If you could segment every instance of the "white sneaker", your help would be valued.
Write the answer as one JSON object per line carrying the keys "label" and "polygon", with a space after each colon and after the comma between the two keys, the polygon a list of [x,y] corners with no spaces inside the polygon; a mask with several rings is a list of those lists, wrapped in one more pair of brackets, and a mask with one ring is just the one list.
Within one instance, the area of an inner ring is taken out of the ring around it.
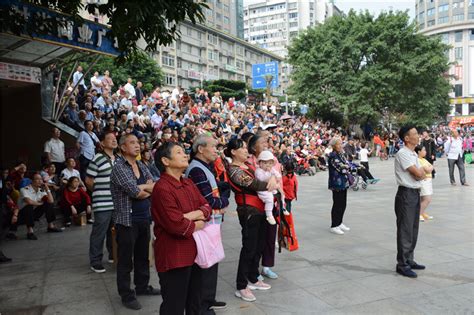
{"label": "white sneaker", "polygon": [[276,223],[276,221],[274,217],[273,216],[269,216],[267,217],[266,218],[266,219],[270,225],[275,225]]}
{"label": "white sneaker", "polygon": [[419,221],[422,222],[426,221],[425,220],[425,219],[421,214],[419,217]]}
{"label": "white sneaker", "polygon": [[249,289],[248,286],[246,289],[240,290],[235,291],[235,296],[242,299],[243,300],[248,302],[252,302],[256,300],[256,298],[253,294]]}
{"label": "white sneaker", "polygon": [[335,234],[342,235],[345,233],[338,227],[333,227],[335,228],[330,228],[330,232]]}
{"label": "white sneaker", "polygon": [[343,231],[350,231],[350,228],[346,226],[343,224],[342,224],[338,227]]}
{"label": "white sneaker", "polygon": [[271,285],[267,284],[260,280],[255,283],[249,283],[247,287],[251,290],[267,290],[271,289]]}

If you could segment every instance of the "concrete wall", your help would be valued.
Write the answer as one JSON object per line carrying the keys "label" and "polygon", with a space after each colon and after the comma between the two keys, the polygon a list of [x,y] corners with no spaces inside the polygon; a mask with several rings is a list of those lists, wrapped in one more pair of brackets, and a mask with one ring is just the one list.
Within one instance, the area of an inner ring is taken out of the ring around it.
{"label": "concrete wall", "polygon": [[[40,169],[41,156],[43,151],[44,142],[51,137],[52,126],[42,119],[41,107],[40,85],[11,83],[2,80],[0,87],[0,166],[11,168],[19,160],[27,162],[28,170]],[[67,148],[74,145],[74,139],[63,133],[62,138]]]}

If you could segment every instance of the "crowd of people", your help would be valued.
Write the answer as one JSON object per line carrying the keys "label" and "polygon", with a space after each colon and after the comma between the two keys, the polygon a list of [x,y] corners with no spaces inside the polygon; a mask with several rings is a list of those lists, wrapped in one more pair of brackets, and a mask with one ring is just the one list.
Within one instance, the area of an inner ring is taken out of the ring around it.
{"label": "crowd of people", "polygon": [[[193,235],[210,224],[222,224],[233,191],[242,232],[242,248],[239,257],[235,295],[245,301],[256,301],[255,291],[272,289],[263,278],[277,279],[278,275],[273,269],[275,262],[275,244],[278,226],[276,217],[291,215],[293,201],[297,198],[298,182],[295,175],[310,174],[328,171],[328,187],[333,193],[331,232],[341,235],[351,229],[342,222],[352,175],[360,176],[365,184],[375,184],[379,180],[370,173],[369,157],[374,155],[383,159],[394,156],[406,146],[405,134],[384,131],[367,133],[357,129],[343,130],[323,121],[285,115],[277,102],[251,104],[233,99],[224,100],[219,92],[211,93],[199,88],[189,92],[183,89],[143,91],[141,81],[134,84],[130,77],[124,85],[116,87],[109,73],[94,73],[87,86],[81,67],[77,67],[70,90],[77,84],[78,88],[66,106],[60,121],[78,131],[76,147],[66,151],[59,128],[54,128],[44,147],[43,168],[37,172],[28,172],[27,162],[20,162],[12,168],[4,168],[1,179],[2,197],[2,227],[8,226],[6,238],[16,240],[18,224],[26,224],[28,240],[38,240],[34,230],[35,222],[45,213],[48,233],[62,232],[71,225],[72,219],[84,214],[88,224],[92,225],[89,250],[90,269],[98,273],[106,272],[103,262],[105,241],[109,262],[117,262],[117,288],[123,304],[130,309],[140,309],[139,295],[162,295],[163,301],[159,312],[163,314],[212,314],[215,309],[225,308],[225,302],[216,300],[218,263],[203,269],[194,262],[199,253]],[[448,158],[451,182],[455,186],[454,165],[459,168],[461,185],[468,185],[464,173],[464,152],[472,151],[472,138],[469,130],[462,130],[462,137],[457,131],[438,129],[424,131],[416,149],[423,171],[422,180],[435,177],[433,162],[445,152]],[[156,267],[160,280],[160,290],[149,285],[149,244],[152,239]],[[424,183],[420,220],[433,218],[425,212],[431,197],[430,183]],[[62,225],[55,220],[59,209],[65,219]],[[112,255],[113,234],[117,245],[117,258]],[[131,289],[131,273],[133,269],[135,289]],[[150,222],[154,222],[152,238],[150,230]],[[10,259],[0,254],[2,262]],[[406,259],[400,263],[406,268]]]}

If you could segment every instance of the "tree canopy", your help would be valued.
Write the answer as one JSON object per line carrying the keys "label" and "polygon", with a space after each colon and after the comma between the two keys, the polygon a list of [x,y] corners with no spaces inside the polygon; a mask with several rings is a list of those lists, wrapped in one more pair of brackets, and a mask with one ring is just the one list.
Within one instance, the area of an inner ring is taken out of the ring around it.
{"label": "tree canopy", "polygon": [[235,98],[236,100],[240,100],[246,97],[246,93],[245,91],[246,87],[246,83],[244,82],[231,80],[219,79],[221,80],[204,81],[203,86],[204,90],[205,88],[209,93],[220,92],[223,99],[227,100],[231,97]]}
{"label": "tree canopy", "polygon": [[368,11],[357,13],[351,10],[347,15],[333,17],[324,24],[309,29],[293,40],[289,50],[289,62],[293,65],[291,93],[300,101],[311,105],[313,113],[324,118],[342,119],[346,125],[350,123],[362,123],[384,115],[388,112],[404,120],[423,125],[430,124],[435,120],[447,114],[449,110],[448,92],[452,89],[446,77],[449,65],[445,52],[450,47],[441,43],[439,39],[418,34],[415,23],[410,23],[407,12],[385,12],[374,18]]}
{"label": "tree canopy", "polygon": [[[193,23],[204,21],[203,8],[207,7],[204,1],[184,0],[151,0],[129,1],[116,0],[100,1],[92,1],[72,0],[68,1],[48,0],[23,0],[30,3],[71,15],[73,20],[80,22],[84,19],[79,15],[84,9],[93,14],[99,13],[105,16],[111,29],[107,36],[112,39],[116,38],[119,51],[123,54],[117,59],[121,60],[134,58],[138,50],[137,42],[142,38],[146,43],[146,51],[152,51],[156,50],[157,45],[166,45],[171,43],[180,35],[178,23],[188,18]],[[8,31],[20,33],[26,22],[26,18],[17,12],[2,12],[3,28],[8,25]],[[54,19],[42,21],[40,28],[27,31],[48,33],[57,28],[60,21]]]}

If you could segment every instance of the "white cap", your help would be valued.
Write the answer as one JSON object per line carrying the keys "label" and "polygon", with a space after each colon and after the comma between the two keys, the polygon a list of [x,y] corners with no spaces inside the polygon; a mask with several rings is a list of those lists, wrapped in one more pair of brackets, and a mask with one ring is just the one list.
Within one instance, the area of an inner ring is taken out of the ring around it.
{"label": "white cap", "polygon": [[265,161],[274,160],[274,158],[273,154],[269,151],[263,151],[259,154],[258,158],[258,161]]}

